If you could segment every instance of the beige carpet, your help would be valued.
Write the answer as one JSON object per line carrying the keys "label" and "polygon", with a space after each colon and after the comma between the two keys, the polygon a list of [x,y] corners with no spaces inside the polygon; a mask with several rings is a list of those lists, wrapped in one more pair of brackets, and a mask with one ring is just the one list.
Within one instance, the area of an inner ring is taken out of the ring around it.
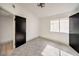
{"label": "beige carpet", "polygon": [[[45,49],[47,47],[47,45],[50,45],[52,49],[52,47],[54,47],[60,50],[60,51],[63,51],[72,55],[78,55],[78,53],[70,47],[64,44],[42,38],[33,39],[33,40],[28,41],[27,43],[15,49],[11,55],[11,56],[43,56],[43,54],[46,54],[44,53],[45,52],[45,50],[47,50],[47,49]],[[52,55],[52,56],[58,56],[59,55],[59,52],[56,53],[56,54]],[[53,54],[53,52],[52,51],[54,51],[54,50],[50,50],[51,53]],[[51,56],[50,54],[49,56]],[[48,50],[49,50],[49,47]],[[45,50],[44,50],[45,49]],[[48,53],[49,53],[49,52]]]}

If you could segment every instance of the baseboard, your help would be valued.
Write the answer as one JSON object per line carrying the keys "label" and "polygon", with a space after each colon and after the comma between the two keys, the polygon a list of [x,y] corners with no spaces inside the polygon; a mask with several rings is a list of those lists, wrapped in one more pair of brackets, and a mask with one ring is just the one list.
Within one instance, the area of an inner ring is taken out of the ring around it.
{"label": "baseboard", "polygon": [[56,42],[62,44],[69,46],[69,44],[65,44],[65,43],[53,40],[52,39],[41,36],[38,37],[48,40],[52,40],[50,41]]}
{"label": "baseboard", "polygon": [[41,36],[37,36],[37,37],[32,38],[34,39],[27,40],[27,42],[32,40],[35,39],[39,38]]}
{"label": "baseboard", "polygon": [[54,42],[62,44],[69,46],[69,44],[66,44],[58,41],[52,40],[52,39],[41,36],[38,36],[34,38],[27,41],[30,41],[34,39],[40,38],[53,41]]}

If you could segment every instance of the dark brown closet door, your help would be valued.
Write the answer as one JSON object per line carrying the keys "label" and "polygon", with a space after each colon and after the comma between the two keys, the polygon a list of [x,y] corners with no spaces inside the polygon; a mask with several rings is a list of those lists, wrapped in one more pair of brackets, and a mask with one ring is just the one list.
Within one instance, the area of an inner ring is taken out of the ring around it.
{"label": "dark brown closet door", "polygon": [[69,17],[69,42],[70,46],[76,50],[78,53],[79,51],[79,13],[78,13],[76,14],[75,14]]}
{"label": "dark brown closet door", "polygon": [[21,17],[19,16],[15,16],[15,47],[18,47],[24,44],[25,42],[26,44],[26,18]]}

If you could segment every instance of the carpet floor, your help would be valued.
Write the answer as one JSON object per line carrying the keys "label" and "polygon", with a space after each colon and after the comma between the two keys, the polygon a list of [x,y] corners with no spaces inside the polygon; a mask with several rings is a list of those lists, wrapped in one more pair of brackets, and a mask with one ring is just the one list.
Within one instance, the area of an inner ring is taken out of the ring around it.
{"label": "carpet floor", "polygon": [[[50,48],[51,46],[59,49],[59,50],[64,51],[74,56],[77,56],[79,54],[73,49],[71,47],[64,44],[63,43],[55,42],[56,41],[48,40],[49,39],[41,38],[41,37],[34,39],[27,42],[26,42],[26,44],[22,45],[14,50],[14,49],[10,56],[43,56],[45,53],[49,54],[48,56],[50,56],[51,55],[49,52],[44,52],[48,50],[50,50],[51,53],[53,53],[54,52],[54,54],[52,54],[52,56],[59,56],[61,54],[57,52],[54,51],[55,49],[53,51],[52,48]],[[46,47],[46,46],[48,46]],[[45,49],[45,48],[47,48]],[[58,54],[57,54],[58,53]]]}

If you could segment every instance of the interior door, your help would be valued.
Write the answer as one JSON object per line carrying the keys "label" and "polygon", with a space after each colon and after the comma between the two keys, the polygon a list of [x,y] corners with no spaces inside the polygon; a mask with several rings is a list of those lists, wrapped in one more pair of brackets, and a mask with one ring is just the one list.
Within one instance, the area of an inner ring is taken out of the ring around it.
{"label": "interior door", "polygon": [[69,43],[72,48],[74,48],[79,54],[79,13],[75,14],[69,17]]}
{"label": "interior door", "polygon": [[24,44],[25,42],[26,44],[26,18],[18,16],[15,16],[15,47],[18,47]]}

